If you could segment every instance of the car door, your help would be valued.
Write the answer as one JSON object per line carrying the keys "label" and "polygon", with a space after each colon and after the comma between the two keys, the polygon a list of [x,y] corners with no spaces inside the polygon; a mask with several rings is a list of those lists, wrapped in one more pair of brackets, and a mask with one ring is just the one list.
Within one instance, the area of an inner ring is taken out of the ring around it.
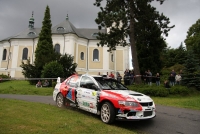
{"label": "car door", "polygon": [[97,102],[97,91],[93,88],[92,84],[93,85],[95,84],[94,79],[93,81],[90,77],[86,76],[82,76],[81,80],[80,81],[80,86],[77,90],[77,99],[79,108],[89,112],[94,113],[96,114],[97,112],[97,106],[96,108]]}
{"label": "car door", "polygon": [[77,91],[77,85],[79,84],[77,84],[79,77],[80,76],[73,76],[68,82],[67,80],[66,87],[68,88],[67,92],[66,97],[68,101],[68,102],[72,102],[69,104],[72,106],[76,106],[77,104],[76,97],[77,93],[76,89]]}

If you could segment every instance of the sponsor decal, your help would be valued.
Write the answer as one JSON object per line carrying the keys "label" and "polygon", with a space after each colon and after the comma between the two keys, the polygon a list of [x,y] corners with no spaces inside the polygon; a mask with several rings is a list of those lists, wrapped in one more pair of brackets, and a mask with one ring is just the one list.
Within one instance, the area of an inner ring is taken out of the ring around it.
{"label": "sponsor decal", "polygon": [[96,96],[97,92],[95,91],[93,91],[92,94],[92,96]]}
{"label": "sponsor decal", "polygon": [[83,102],[83,105],[90,108],[94,108],[94,107],[93,103]]}

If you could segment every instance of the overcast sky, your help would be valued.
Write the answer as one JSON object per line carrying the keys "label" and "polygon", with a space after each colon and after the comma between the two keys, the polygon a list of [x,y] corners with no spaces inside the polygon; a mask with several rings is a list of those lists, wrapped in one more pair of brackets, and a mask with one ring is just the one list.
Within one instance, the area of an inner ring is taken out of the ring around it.
{"label": "overcast sky", "polygon": [[[34,11],[34,16],[35,22],[34,26],[39,29],[42,25],[42,22],[44,17],[44,13],[47,5],[50,7],[50,11],[52,24],[54,26],[63,21],[68,13],[69,17],[69,20],[73,23],[75,27],[80,28],[98,28],[94,21],[97,16],[97,12],[100,10],[96,6],[92,6],[95,0],[0,0],[0,40],[16,34],[28,28],[28,22],[32,14],[32,11]],[[163,5],[159,5],[158,1],[153,3],[159,12],[163,12],[166,16],[170,18],[171,24],[176,26],[170,31],[166,41],[171,48],[177,48],[185,40],[189,27],[197,21],[200,17],[200,0],[166,0]]]}

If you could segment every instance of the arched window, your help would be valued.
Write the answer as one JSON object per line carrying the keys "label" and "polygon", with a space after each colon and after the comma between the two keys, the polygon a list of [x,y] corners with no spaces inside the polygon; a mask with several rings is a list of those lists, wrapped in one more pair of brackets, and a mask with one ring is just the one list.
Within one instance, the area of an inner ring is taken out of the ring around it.
{"label": "arched window", "polygon": [[23,49],[22,60],[27,60],[28,58],[28,49],[26,48]]}
{"label": "arched window", "polygon": [[2,60],[6,60],[7,52],[7,50],[5,48],[3,51],[3,56]]}
{"label": "arched window", "polygon": [[55,46],[55,52],[60,53],[60,46],[61,45],[57,44]]}
{"label": "arched window", "polygon": [[99,50],[98,49],[94,49],[93,52],[93,61],[99,61]]}
{"label": "arched window", "polygon": [[112,53],[111,56],[111,61],[114,62],[114,57]]}
{"label": "arched window", "polygon": [[80,55],[81,60],[84,60],[84,53],[82,51]]}

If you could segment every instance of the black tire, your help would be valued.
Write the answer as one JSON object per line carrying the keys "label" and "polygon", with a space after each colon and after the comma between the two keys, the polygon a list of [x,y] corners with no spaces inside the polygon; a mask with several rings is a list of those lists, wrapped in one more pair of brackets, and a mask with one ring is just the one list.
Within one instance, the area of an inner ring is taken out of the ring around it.
{"label": "black tire", "polygon": [[56,105],[61,108],[63,108],[65,103],[65,101],[63,95],[60,93],[59,93],[56,98]]}
{"label": "black tire", "polygon": [[113,123],[115,120],[115,112],[114,108],[112,104],[108,102],[105,102],[101,107],[101,119],[104,123],[109,124]]}

